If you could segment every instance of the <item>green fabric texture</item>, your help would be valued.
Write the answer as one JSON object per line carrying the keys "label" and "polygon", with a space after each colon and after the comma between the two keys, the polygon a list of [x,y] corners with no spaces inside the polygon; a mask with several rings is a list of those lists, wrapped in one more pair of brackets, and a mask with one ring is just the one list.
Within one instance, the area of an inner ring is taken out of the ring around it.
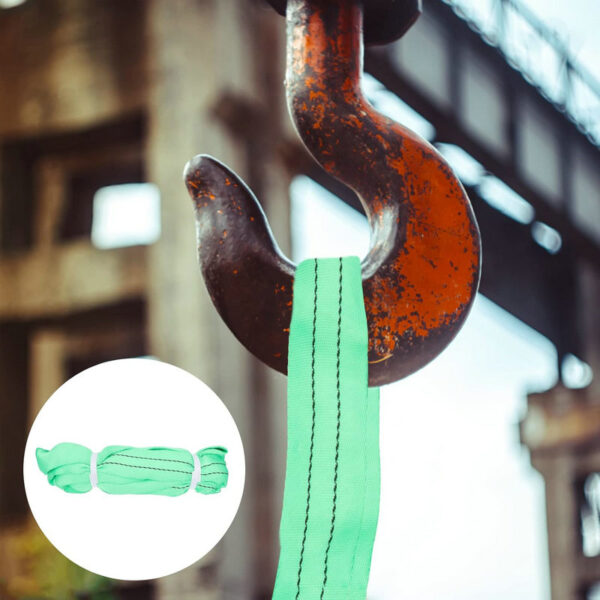
{"label": "green fabric texture", "polygon": [[[194,458],[188,450],[157,447],[141,448],[126,446],[108,446],[97,454],[97,487],[109,494],[149,494],[169,496],[178,496],[185,493],[189,490],[194,469]],[[37,448],[36,453],[37,462],[40,469],[48,478],[49,483],[69,493],[86,493],[92,489],[90,478],[92,451],[84,446],[72,443],[60,443],[51,450]],[[221,447],[209,447],[195,453],[200,461],[202,476],[194,491],[204,494],[215,494],[227,485],[228,473],[225,461],[226,449]]]}
{"label": "green fabric texture", "polygon": [[313,259],[302,262],[296,269],[290,330],[288,369],[288,443],[284,501],[280,530],[281,551],[273,598],[277,600],[365,600],[379,509],[380,474],[379,455],[379,388],[368,388],[368,336],[359,260],[355,256],[341,259]]}

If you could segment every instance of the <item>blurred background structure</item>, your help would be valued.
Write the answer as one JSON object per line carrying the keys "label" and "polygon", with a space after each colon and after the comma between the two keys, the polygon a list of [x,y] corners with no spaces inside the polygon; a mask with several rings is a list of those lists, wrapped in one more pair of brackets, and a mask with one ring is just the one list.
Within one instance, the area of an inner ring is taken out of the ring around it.
{"label": "blurred background structure", "polygon": [[[0,598],[123,598],[256,600],[270,598],[277,558],[277,535],[285,460],[285,380],[250,356],[221,323],[207,296],[196,263],[193,212],[181,179],[182,166],[197,152],[211,153],[237,170],[261,199],[282,250],[294,256],[367,252],[364,217],[355,195],[317,169],[291,128],[284,103],[284,22],[261,0],[0,0]],[[588,71],[599,55],[588,48],[579,61],[566,33],[568,23],[598,22],[600,8],[587,0],[559,3],[507,0],[425,0],[425,14],[400,43],[367,49],[365,89],[373,104],[435,143],[455,169],[471,197],[483,237],[482,291],[464,331],[443,355],[419,373],[384,390],[382,409],[382,509],[369,594],[372,599],[595,600],[600,591],[600,382],[600,288],[600,87]],[[240,428],[247,455],[247,485],[242,507],[229,533],[208,557],[183,572],[155,582],[117,583],[84,573],[49,546],[29,515],[22,482],[22,454],[29,425],[44,401],[66,379],[99,361],[152,355],[196,373],[225,400]],[[551,11],[565,29],[560,36],[546,24]]]}

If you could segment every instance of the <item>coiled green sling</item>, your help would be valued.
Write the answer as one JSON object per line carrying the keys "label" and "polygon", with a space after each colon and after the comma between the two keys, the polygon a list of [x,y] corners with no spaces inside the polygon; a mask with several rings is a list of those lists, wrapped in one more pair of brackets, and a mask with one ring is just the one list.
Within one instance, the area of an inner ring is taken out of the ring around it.
{"label": "coiled green sling", "polygon": [[280,557],[273,599],[280,600],[365,600],[379,509],[380,470],[379,457],[379,388],[368,388],[368,337],[359,259],[354,257],[340,259],[320,259],[303,261],[298,267],[295,276],[289,346],[288,379],[288,440],[284,503],[280,529]]}
{"label": "coiled green sling", "polygon": [[226,449],[221,447],[208,447],[193,454],[187,450],[157,447],[141,448],[126,446],[108,446],[97,454],[81,444],[60,443],[50,450],[37,448],[36,455],[39,468],[48,478],[49,483],[69,493],[86,493],[96,487],[109,494],[151,494],[169,496],[179,496],[192,489],[202,494],[215,494],[228,484],[228,472],[225,461]]}

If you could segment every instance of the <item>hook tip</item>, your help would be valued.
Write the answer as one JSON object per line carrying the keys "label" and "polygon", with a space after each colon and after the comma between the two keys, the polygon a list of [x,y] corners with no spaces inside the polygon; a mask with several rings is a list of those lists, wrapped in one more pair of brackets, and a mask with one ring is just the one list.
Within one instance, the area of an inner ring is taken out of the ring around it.
{"label": "hook tip", "polygon": [[234,173],[222,163],[210,155],[200,154],[195,156],[187,162],[184,168],[183,175],[184,182],[193,200],[197,199],[204,191],[218,188],[220,182],[233,178],[237,179]]}
{"label": "hook tip", "polygon": [[206,166],[207,162],[211,160],[210,156],[203,154],[198,154],[189,160],[186,164],[183,171],[183,178],[187,185],[191,180],[196,179],[201,176],[205,166]]}

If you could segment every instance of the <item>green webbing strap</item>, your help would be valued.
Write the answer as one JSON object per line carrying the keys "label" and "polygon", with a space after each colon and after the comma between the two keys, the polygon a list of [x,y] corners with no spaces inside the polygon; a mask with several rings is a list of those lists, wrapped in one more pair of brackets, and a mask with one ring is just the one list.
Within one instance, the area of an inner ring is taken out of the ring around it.
{"label": "green webbing strap", "polygon": [[39,468],[48,478],[49,483],[69,493],[86,493],[96,486],[108,494],[150,494],[170,496],[178,496],[193,488],[197,492],[204,494],[217,494],[228,482],[228,472],[225,461],[226,449],[221,447],[210,447],[199,451],[194,455],[187,450],[157,447],[141,448],[126,446],[108,446],[98,453],[93,453],[88,447],[71,443],[60,443],[51,450],[37,448],[36,455]]}
{"label": "green webbing strap", "polygon": [[355,256],[341,259],[315,259],[302,262],[296,270],[290,331],[288,373],[288,449],[283,511],[280,528],[281,552],[273,600],[365,600],[379,507],[379,389],[368,387],[368,338],[359,260]]}

